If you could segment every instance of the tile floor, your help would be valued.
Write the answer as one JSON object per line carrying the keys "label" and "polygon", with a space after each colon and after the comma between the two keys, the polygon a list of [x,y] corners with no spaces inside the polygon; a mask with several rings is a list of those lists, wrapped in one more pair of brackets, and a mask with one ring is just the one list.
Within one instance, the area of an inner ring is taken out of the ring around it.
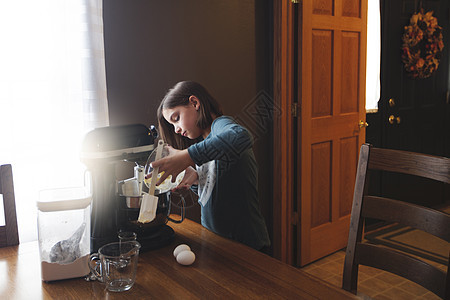
{"label": "tile floor", "polygon": [[[358,294],[363,299],[374,299],[378,300],[391,299],[404,299],[408,300],[417,299],[440,299],[439,297],[419,285],[391,273],[365,266],[359,266]],[[345,251],[341,250],[324,258],[302,268],[303,270],[341,288],[342,282],[342,277]],[[438,266],[446,271],[446,266],[433,262],[429,262]]]}

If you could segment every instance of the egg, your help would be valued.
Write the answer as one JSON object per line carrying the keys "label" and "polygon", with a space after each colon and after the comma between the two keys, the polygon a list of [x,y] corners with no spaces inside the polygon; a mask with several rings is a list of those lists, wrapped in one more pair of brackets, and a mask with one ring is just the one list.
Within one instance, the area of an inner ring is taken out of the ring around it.
{"label": "egg", "polygon": [[179,264],[187,266],[192,264],[195,260],[195,255],[192,251],[188,250],[183,250],[185,251],[181,251],[177,256],[176,259]]}
{"label": "egg", "polygon": [[183,251],[187,250],[191,250],[189,246],[185,244],[181,244],[179,245],[174,249],[173,254],[176,259],[178,255],[178,254]]}

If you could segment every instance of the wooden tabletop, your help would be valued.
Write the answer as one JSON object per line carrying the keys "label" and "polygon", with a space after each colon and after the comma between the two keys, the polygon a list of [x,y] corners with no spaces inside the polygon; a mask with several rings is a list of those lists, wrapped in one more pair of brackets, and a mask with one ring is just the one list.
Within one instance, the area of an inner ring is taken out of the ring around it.
{"label": "wooden tabletop", "polygon": [[[181,224],[169,224],[176,232],[175,242],[161,249],[140,253],[135,285],[127,292],[116,293],[106,291],[102,283],[95,281],[88,282],[81,278],[64,280],[47,283],[41,281],[39,251],[37,242],[26,243],[11,247],[0,248],[0,299],[262,299],[361,299],[356,296],[291,266],[236,242],[220,237],[194,222],[187,219]],[[182,243],[188,244],[196,255],[196,260],[192,266],[183,266],[178,264],[172,254],[175,247]]]}

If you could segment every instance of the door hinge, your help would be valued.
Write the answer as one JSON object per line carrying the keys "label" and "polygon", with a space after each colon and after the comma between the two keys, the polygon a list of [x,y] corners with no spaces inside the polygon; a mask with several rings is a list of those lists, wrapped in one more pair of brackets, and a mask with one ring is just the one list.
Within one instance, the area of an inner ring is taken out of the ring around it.
{"label": "door hinge", "polygon": [[296,118],[297,116],[298,118],[298,112],[299,108],[298,107],[298,103],[292,103],[291,108],[291,112],[292,116]]}

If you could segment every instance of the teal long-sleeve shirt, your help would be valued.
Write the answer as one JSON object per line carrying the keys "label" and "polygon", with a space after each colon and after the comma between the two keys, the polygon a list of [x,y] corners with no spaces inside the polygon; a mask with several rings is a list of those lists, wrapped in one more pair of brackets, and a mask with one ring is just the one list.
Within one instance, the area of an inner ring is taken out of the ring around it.
{"label": "teal long-sleeve shirt", "polygon": [[237,241],[259,250],[270,245],[270,242],[265,222],[260,211],[257,186],[258,182],[257,165],[252,148],[253,144],[253,139],[249,131],[237,123],[232,117],[220,116],[213,121],[210,134],[202,141],[190,146],[188,150],[190,156],[198,167],[214,160],[215,180],[214,186],[208,199],[199,200],[201,207],[201,221],[203,226],[220,235]]}

